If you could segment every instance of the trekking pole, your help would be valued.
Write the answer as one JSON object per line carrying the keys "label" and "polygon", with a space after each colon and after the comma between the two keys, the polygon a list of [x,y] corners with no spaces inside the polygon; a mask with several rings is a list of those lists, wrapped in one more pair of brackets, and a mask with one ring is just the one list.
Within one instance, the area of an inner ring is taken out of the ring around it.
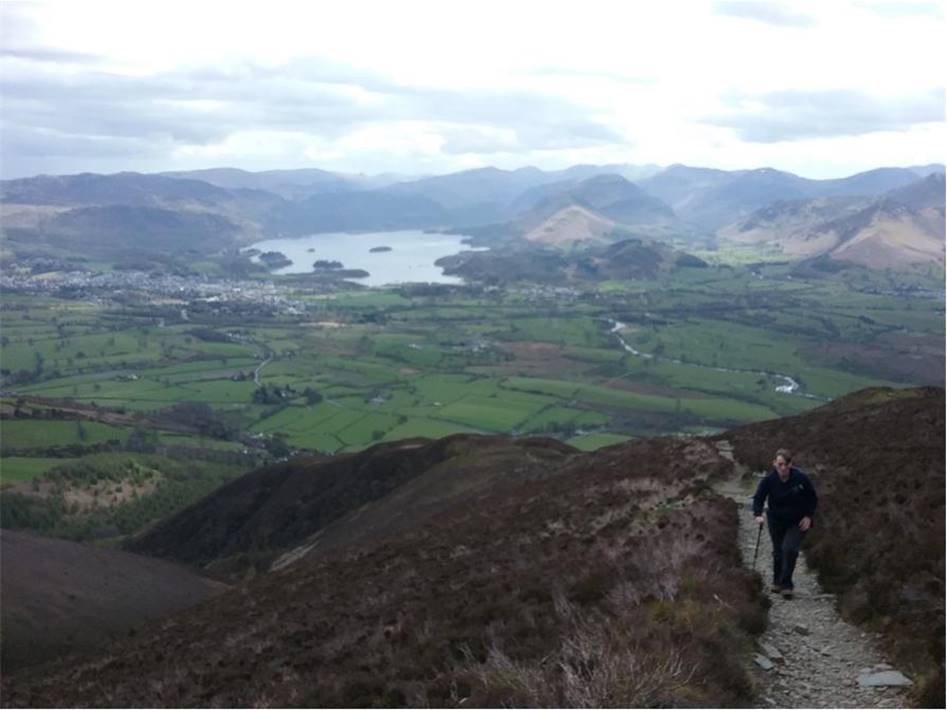
{"label": "trekking pole", "polygon": [[758,528],[758,534],[754,553],[753,564],[753,568],[756,572],[756,563],[761,535],[763,526],[760,522]]}

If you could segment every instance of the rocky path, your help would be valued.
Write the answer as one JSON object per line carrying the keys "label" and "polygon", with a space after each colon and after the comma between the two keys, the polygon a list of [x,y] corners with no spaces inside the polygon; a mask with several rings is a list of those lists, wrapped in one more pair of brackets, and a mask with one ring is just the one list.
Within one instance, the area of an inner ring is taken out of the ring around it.
{"label": "rocky path", "polygon": [[[905,688],[898,685],[911,682],[886,662],[873,636],[843,621],[836,610],[833,596],[822,591],[814,573],[808,569],[803,553],[799,558],[794,575],[795,597],[790,601],[772,593],[768,628],[760,637],[752,671],[758,687],[761,704],[765,707],[907,707]],[[745,566],[753,567],[754,549],[759,528],[752,516],[748,501],[755,488],[755,478],[743,483],[739,472],[732,480],[717,486],[718,492],[734,499],[740,504],[740,525],[741,549]],[[760,537],[756,567],[767,584],[771,577],[771,546],[765,526]],[[725,441],[717,446],[725,457],[730,453]]]}

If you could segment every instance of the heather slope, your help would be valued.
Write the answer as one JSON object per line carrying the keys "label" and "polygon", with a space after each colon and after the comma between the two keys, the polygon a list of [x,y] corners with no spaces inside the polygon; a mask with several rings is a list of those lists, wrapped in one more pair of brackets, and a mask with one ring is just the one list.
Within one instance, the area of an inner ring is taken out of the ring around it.
{"label": "heather slope", "polygon": [[[425,495],[395,507],[395,513],[405,513],[416,507],[409,522],[417,523],[421,508],[437,510],[455,499],[465,500],[470,491],[489,485],[495,478],[519,480],[560,463],[576,450],[554,440],[455,435],[436,441],[417,439],[377,445],[357,454],[344,455],[325,460],[296,460],[263,468],[235,480],[193,506],[153,528],[127,547],[134,552],[168,558],[189,564],[209,567],[221,573],[238,577],[253,571],[265,571],[273,561],[325,532],[325,527],[350,515],[358,516],[358,537],[371,537],[371,525],[362,525],[362,521],[372,517],[372,505],[389,498],[415,478],[425,476],[429,483]],[[388,529],[395,521],[389,521],[380,527]],[[335,529],[333,535],[347,535]]]}
{"label": "heather slope", "polygon": [[20,674],[4,683],[5,705],[55,705],[407,706],[694,705],[749,705],[753,691],[742,661],[764,620],[756,579],[739,566],[735,504],[710,492],[700,481],[725,475],[731,466],[712,446],[696,440],[657,439],[626,444],[591,455],[573,456],[538,481],[509,480],[472,492],[464,502],[392,536],[327,552],[264,576],[210,603],[155,624],[92,662],[53,664],[37,674]]}
{"label": "heather slope", "polygon": [[808,543],[807,558],[828,590],[839,594],[839,607],[846,618],[882,632],[889,652],[902,670],[917,679],[916,698],[926,705],[944,694],[944,498],[945,404],[943,388],[895,390],[881,388],[857,392],[800,416],[745,426],[721,436],[733,443],[736,460],[757,470],[768,465],[776,448],[787,447],[798,452],[796,463],[813,475],[820,494],[820,510]]}
{"label": "heather slope", "polygon": [[186,568],[160,560],[5,529],[0,536],[3,635],[2,661],[5,672],[67,653],[89,651],[103,647],[111,640],[122,637],[145,622],[196,604],[227,589],[226,585],[203,577]]}
{"label": "heather slope", "polygon": [[802,415],[748,425],[712,438],[644,438],[585,454],[549,440],[464,435],[380,445],[364,453],[318,462],[296,461],[252,473],[160,527],[148,541],[149,551],[205,564],[239,559],[247,550],[261,552],[258,575],[231,592],[154,623],[90,661],[64,660],[5,678],[2,701],[9,706],[209,706],[744,706],[759,702],[750,669],[753,637],[766,627],[761,579],[741,565],[737,504],[713,491],[742,467],[763,468],[779,446],[798,450],[797,463],[812,474],[821,495],[820,511],[807,542],[807,558],[825,587],[837,593],[843,616],[881,632],[892,660],[916,682],[915,702],[930,704],[943,690],[944,392],[937,388],[863,390]]}

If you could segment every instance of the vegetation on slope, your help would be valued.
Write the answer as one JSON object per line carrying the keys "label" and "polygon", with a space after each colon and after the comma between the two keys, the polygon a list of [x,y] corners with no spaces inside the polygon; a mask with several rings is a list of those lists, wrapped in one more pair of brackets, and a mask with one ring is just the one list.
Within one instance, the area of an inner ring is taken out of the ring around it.
{"label": "vegetation on slope", "polygon": [[942,707],[944,694],[945,495],[944,460],[945,442],[944,389],[934,388],[899,390],[876,388],[854,393],[804,415],[746,426],[723,435],[734,444],[737,460],[759,469],[769,465],[777,448],[786,447],[797,452],[795,463],[812,474],[820,496],[819,511],[807,546],[807,560],[815,567],[825,588],[839,594],[839,607],[846,618],[882,632],[894,660],[915,680],[915,700],[924,707]]}
{"label": "vegetation on slope", "polygon": [[332,551],[260,577],[240,589],[152,626],[91,662],[65,662],[5,679],[4,702],[11,706],[51,704],[289,706],[653,706],[729,706],[750,704],[753,692],[743,659],[751,650],[751,636],[765,625],[758,578],[741,568],[736,540],[737,522],[733,503],[710,493],[700,481],[728,472],[730,464],[705,442],[658,439],[625,444],[571,459],[542,481],[509,481],[481,491],[400,533]]}

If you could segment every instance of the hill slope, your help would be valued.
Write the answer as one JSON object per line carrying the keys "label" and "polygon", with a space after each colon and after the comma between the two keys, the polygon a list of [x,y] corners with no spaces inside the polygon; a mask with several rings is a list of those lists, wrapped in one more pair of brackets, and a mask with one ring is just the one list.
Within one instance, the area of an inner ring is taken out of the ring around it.
{"label": "hill slope", "polygon": [[[761,600],[752,576],[740,567],[733,503],[709,492],[699,481],[728,472],[730,463],[702,442],[667,439],[638,442],[547,466],[541,480],[505,480],[469,493],[463,500],[395,534],[325,552],[269,574],[202,607],[178,615],[116,645],[95,662],[59,664],[4,680],[6,705],[228,705],[415,706],[586,705],[744,705],[753,692],[741,660],[750,649],[750,633],[763,627]],[[476,455],[477,439],[471,437],[469,455]]]}
{"label": "hill slope", "polygon": [[[759,578],[741,567],[737,545],[737,507],[713,493],[709,483],[733,475],[730,447],[738,463],[757,469],[769,463],[776,447],[797,449],[796,463],[813,474],[822,501],[808,544],[809,557],[850,617],[882,628],[898,663],[916,679],[922,701],[943,693],[944,495],[944,392],[937,388],[864,390],[802,415],[745,426],[708,439],[662,438],[633,441],[584,455],[547,442],[471,436],[383,445],[370,453],[319,464],[296,462],[248,475],[244,485],[215,495],[217,503],[192,510],[159,535],[164,540],[177,527],[176,556],[202,544],[198,517],[207,512],[216,521],[209,530],[230,526],[243,545],[291,550],[273,570],[203,605],[156,623],[90,662],[63,662],[3,679],[5,705],[136,705],[504,706],[742,706],[755,702],[745,665],[764,620]],[[227,533],[212,536],[211,556],[231,553]]]}
{"label": "hill slope", "polygon": [[[675,165],[639,182],[642,189],[669,204],[681,218],[711,232],[748,217],[755,211],[776,203],[827,197],[876,197],[888,191],[908,185],[918,179],[917,168],[881,168],[838,179],[814,180],[769,168],[750,170],[724,171]],[[934,165],[929,172],[943,173],[943,167]]]}
{"label": "hill slope", "polygon": [[826,588],[839,594],[839,608],[850,621],[865,623],[883,634],[892,657],[916,682],[916,700],[926,707],[940,707],[944,698],[945,492],[945,390],[938,388],[895,390],[880,388],[856,392],[803,415],[744,426],[720,436],[732,442],[737,460],[756,470],[767,468],[778,448],[788,447],[798,454],[793,463],[811,473],[820,497],[819,511],[807,545],[807,558]]}
{"label": "hill slope", "polygon": [[[320,534],[330,525],[357,511],[360,517],[372,505],[418,477],[434,478],[437,494],[432,497],[442,505],[490,483],[497,478],[520,479],[561,461],[575,450],[552,439],[527,439],[512,441],[507,438],[458,435],[435,441],[422,439],[380,444],[359,453],[335,457],[327,461],[294,461],[261,469],[237,479],[185,511],[165,521],[128,546],[133,552],[158,556],[238,575],[250,570],[265,571],[275,559]],[[461,488],[454,490],[455,479],[463,480]],[[405,503],[402,512],[412,507]]]}
{"label": "hill slope", "polygon": [[171,563],[111,550],[7,530],[0,535],[3,637],[2,661],[5,672],[68,653],[94,650],[117,638],[121,638],[145,622],[196,604],[226,590],[226,586]]}
{"label": "hill slope", "polygon": [[824,257],[874,268],[901,268],[917,264],[944,264],[944,196],[945,186],[943,173],[934,173],[922,179],[888,192],[876,199],[839,197],[777,203],[757,211],[747,218],[720,231],[719,236],[723,239],[741,243],[764,244],[777,248],[792,257],[803,258]]}
{"label": "hill slope", "polygon": [[192,249],[204,252],[212,252],[260,237],[263,224],[271,212],[280,210],[284,200],[264,191],[245,189],[227,190],[200,180],[134,173],[99,175],[86,173],[68,176],[48,176],[4,181],[0,184],[3,232],[17,252],[24,254],[64,252],[108,258],[137,251],[164,252]]}

